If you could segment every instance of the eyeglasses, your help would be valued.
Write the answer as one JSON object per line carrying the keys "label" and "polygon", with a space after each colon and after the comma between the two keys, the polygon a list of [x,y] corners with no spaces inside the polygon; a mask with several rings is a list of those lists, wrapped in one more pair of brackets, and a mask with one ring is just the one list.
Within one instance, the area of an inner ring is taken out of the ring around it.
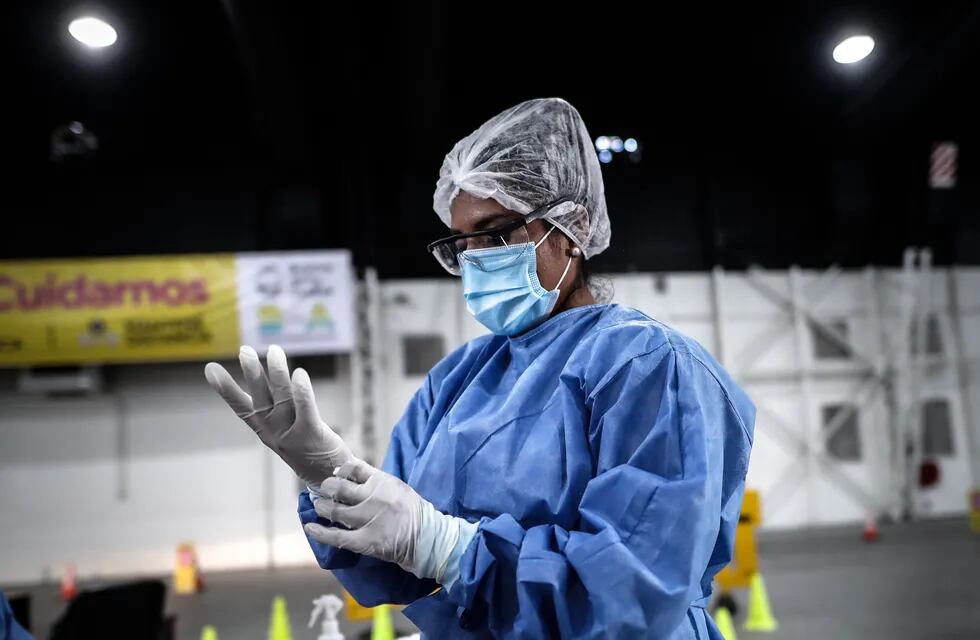
{"label": "eyeglasses", "polygon": [[525,244],[530,241],[526,226],[528,222],[525,218],[521,217],[503,225],[482,231],[455,235],[438,240],[428,245],[427,249],[451,275],[461,275],[461,267],[458,259],[463,252],[484,249],[489,249],[520,244]]}
{"label": "eyeglasses", "polygon": [[[460,256],[465,260],[479,262],[478,254],[464,255],[464,252],[523,244],[530,247],[530,239],[526,226],[557,205],[570,200],[569,198],[563,198],[538,209],[523,217],[493,228],[477,232],[457,234],[434,241],[428,245],[427,249],[447,272],[457,276],[461,275]],[[518,259],[524,254],[516,254],[514,260]]]}

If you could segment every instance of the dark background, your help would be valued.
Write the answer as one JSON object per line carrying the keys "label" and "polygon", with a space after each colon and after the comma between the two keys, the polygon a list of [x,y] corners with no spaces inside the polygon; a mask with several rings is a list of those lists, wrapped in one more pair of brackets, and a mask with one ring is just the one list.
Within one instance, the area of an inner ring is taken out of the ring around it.
{"label": "dark background", "polygon": [[[430,206],[441,158],[458,139],[504,108],[530,97],[563,96],[579,108],[592,134],[638,138],[643,161],[633,165],[621,155],[603,168],[613,231],[612,244],[594,268],[609,271],[727,268],[885,264],[897,264],[906,245],[932,246],[936,263],[980,264],[980,142],[975,121],[980,110],[980,2],[789,2],[719,9],[709,2],[670,11],[657,3],[557,5],[439,2],[402,4],[210,1],[84,3],[11,0],[5,4],[4,179],[0,257],[13,258],[351,247],[358,265],[376,265],[383,277],[438,276],[442,271],[424,250],[425,243],[446,233]],[[49,158],[52,129],[78,119],[99,137],[100,149],[88,158],[56,163]],[[66,34],[69,20],[90,12],[114,24],[120,41],[106,51],[85,51]],[[959,183],[952,191],[931,191],[927,182],[931,144],[950,139],[960,144]],[[873,56],[853,67],[838,66],[829,57],[834,44],[854,29],[876,37]]]}

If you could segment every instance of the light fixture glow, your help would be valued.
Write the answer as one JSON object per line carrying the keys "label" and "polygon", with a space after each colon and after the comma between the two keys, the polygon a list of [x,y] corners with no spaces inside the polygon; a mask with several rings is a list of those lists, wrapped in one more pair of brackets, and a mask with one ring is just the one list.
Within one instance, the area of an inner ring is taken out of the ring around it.
{"label": "light fixture glow", "polygon": [[636,151],[638,148],[638,142],[633,138],[628,138],[624,143],[624,148],[626,151],[631,153]]}
{"label": "light fixture glow", "polygon": [[601,136],[596,139],[595,144],[597,150],[602,151],[608,150],[611,142],[608,136]]}
{"label": "light fixture glow", "polygon": [[82,17],[74,20],[70,23],[68,28],[70,35],[86,46],[94,48],[101,48],[110,46],[116,42],[117,38],[117,34],[114,28],[107,23],[97,18],[91,17]]}
{"label": "light fixture glow", "polygon": [[613,158],[612,152],[607,149],[600,151],[599,156],[599,160],[603,163],[610,163]]}
{"label": "light fixture glow", "polygon": [[857,35],[845,39],[836,46],[833,51],[833,59],[840,64],[851,64],[860,61],[869,55],[874,48],[875,43],[872,37],[867,35]]}

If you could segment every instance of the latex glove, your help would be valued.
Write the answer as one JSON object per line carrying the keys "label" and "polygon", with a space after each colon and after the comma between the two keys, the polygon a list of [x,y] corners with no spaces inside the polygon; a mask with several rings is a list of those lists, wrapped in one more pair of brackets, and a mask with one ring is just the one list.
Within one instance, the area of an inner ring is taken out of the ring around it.
{"label": "latex glove", "polygon": [[285,353],[279,346],[269,346],[267,357],[268,376],[264,370],[254,349],[247,346],[241,347],[239,357],[248,392],[243,391],[228,372],[218,363],[208,363],[205,368],[206,379],[238,416],[249,425],[264,444],[278,454],[314,493],[326,477],[332,476],[336,469],[352,457],[349,449],[342,439],[320,418],[309,376],[303,368],[297,368],[290,379]]}
{"label": "latex glove", "polygon": [[349,462],[340,467],[335,476],[324,480],[319,491],[322,498],[314,504],[317,514],[332,522],[344,525],[347,529],[310,523],[305,526],[306,533],[319,542],[394,563],[421,578],[433,578],[448,588],[459,576],[459,558],[479,526],[459,518],[441,513],[403,481],[353,457]]}

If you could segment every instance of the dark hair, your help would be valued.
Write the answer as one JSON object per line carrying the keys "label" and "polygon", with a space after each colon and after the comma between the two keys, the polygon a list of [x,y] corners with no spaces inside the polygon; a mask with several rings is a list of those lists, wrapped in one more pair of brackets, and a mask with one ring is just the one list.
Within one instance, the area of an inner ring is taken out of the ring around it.
{"label": "dark hair", "polygon": [[583,259],[580,266],[578,279],[579,285],[588,287],[597,303],[611,303],[614,295],[614,290],[612,282],[609,278],[602,276],[597,276],[592,273],[588,261]]}

